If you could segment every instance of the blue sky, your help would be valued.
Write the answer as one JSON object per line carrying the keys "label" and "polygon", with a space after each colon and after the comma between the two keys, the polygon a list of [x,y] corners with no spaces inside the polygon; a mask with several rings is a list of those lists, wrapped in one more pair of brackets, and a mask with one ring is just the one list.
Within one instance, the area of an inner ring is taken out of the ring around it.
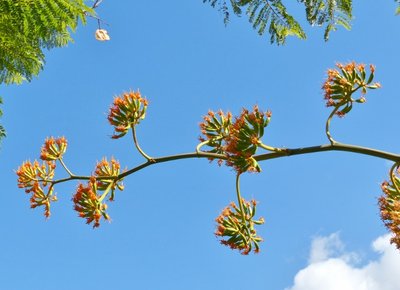
{"label": "blue sky", "polygon": [[[399,289],[399,275],[388,275],[400,266],[399,255],[388,244],[377,206],[381,183],[387,176],[391,164],[385,160],[342,152],[319,153],[272,160],[262,163],[263,173],[244,175],[241,181],[244,198],[259,200],[258,212],[267,222],[258,229],[264,240],[260,254],[243,256],[220,245],[213,234],[215,227],[214,219],[229,202],[235,200],[235,175],[230,168],[219,167],[204,160],[183,160],[151,166],[125,179],[125,191],[117,193],[115,202],[108,206],[112,221],[93,231],[72,209],[71,197],[78,183],[72,182],[55,187],[59,201],[53,205],[51,218],[46,222],[40,209],[30,210],[28,196],[16,186],[15,171],[23,161],[38,158],[41,146],[46,136],[65,136],[70,143],[64,160],[75,173],[89,175],[99,159],[113,156],[128,168],[143,162],[129,138],[111,140],[112,130],[105,117],[115,95],[137,88],[150,102],[147,116],[138,129],[140,144],[150,155],[161,156],[194,151],[199,133],[198,124],[209,109],[223,109],[237,113],[244,107],[258,106],[272,111],[273,116],[264,138],[265,144],[293,148],[327,143],[324,128],[329,111],[325,106],[320,88],[327,70],[337,62],[357,61],[376,64],[376,78],[384,87],[367,95],[367,103],[357,106],[346,118],[333,120],[332,134],[338,141],[397,152],[398,64],[400,18],[394,16],[395,1],[359,1],[355,3],[353,28],[350,32],[340,28],[325,44],[322,29],[307,27],[308,41],[289,39],[283,47],[270,46],[267,37],[259,37],[244,19],[233,18],[225,28],[221,14],[200,1],[106,1],[97,10],[106,23],[112,41],[102,43],[94,39],[97,22],[91,19],[74,34],[75,42],[67,47],[48,52],[45,70],[30,83],[2,88],[4,116],[1,121],[9,133],[0,146],[0,169],[2,185],[0,275],[0,288],[9,290],[42,289],[120,289],[165,290],[208,289],[230,290],[261,289],[277,290],[350,289],[354,290]],[[388,274],[385,284],[377,278]],[[292,9],[300,15],[301,11],[293,4]],[[58,177],[66,176],[58,167]],[[332,281],[326,277],[344,277]]]}

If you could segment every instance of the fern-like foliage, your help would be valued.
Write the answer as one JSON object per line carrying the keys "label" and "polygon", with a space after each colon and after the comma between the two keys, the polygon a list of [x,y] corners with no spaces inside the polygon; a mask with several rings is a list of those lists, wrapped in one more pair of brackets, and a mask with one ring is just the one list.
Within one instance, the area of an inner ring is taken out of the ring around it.
{"label": "fern-like foliage", "polygon": [[217,7],[218,5],[218,9],[223,13],[224,17],[224,23],[227,24],[228,24],[230,16],[228,5],[227,6],[226,0],[203,0],[203,3],[208,2],[209,2],[212,7]]}
{"label": "fern-like foliage", "polygon": [[286,7],[282,4],[280,0],[272,0],[268,1],[264,0],[257,0],[253,1],[250,1],[247,8],[247,15],[249,16],[249,20],[260,35],[263,35],[267,27],[270,35],[271,43],[283,44],[285,41],[287,36],[292,35],[296,36],[302,39],[306,38],[304,31],[295,19],[291,15],[287,13]]}
{"label": "fern-like foliage", "polygon": [[[242,10],[245,9],[253,28],[262,36],[266,30],[270,35],[271,43],[283,44],[288,36],[292,35],[302,39],[306,38],[304,31],[297,21],[290,15],[281,0],[203,0],[203,3],[209,3],[214,7],[218,6],[223,13],[225,24],[229,21],[230,11],[239,16],[242,14]],[[337,30],[337,26],[342,26],[347,29],[351,29],[352,11],[352,0],[298,0],[299,3],[304,4],[306,12],[307,21],[312,25],[325,26],[324,40],[328,40],[331,31]],[[400,5],[397,12],[400,13]],[[400,4],[400,0],[396,0]]]}
{"label": "fern-like foliage", "polygon": [[[306,38],[304,31],[297,21],[290,15],[281,0],[203,0],[203,3],[210,3],[212,7],[218,7],[224,13],[224,22],[228,23],[231,11],[238,16],[242,15],[242,11],[245,9],[253,28],[262,36],[267,30],[270,36],[271,43],[283,44],[288,36],[292,35],[302,39]],[[352,0],[298,0],[298,2],[304,4],[306,12],[307,21],[312,25],[325,26],[324,40],[328,40],[330,32],[336,30],[338,25],[350,30],[352,17]],[[400,14],[400,5],[398,11]],[[400,4],[400,0],[396,0]]]}
{"label": "fern-like foliage", "polygon": [[350,23],[352,19],[352,0],[300,0],[299,2],[304,3],[306,10],[306,15],[308,22],[312,25],[325,26],[324,40],[325,38],[326,42],[329,38],[330,32],[336,30],[338,25],[342,26],[348,30],[352,27]]}
{"label": "fern-like foliage", "polygon": [[84,0],[0,0],[0,84],[20,83],[25,80],[29,81],[42,70],[45,61],[43,49],[50,49],[56,47],[62,47],[72,40],[70,33],[76,29],[79,19],[84,23],[87,13],[92,13],[92,9],[84,4]]}
{"label": "fern-like foliage", "polygon": [[396,9],[395,15],[396,13],[396,15],[400,15],[400,0],[396,0],[394,1],[398,3],[398,7]]}
{"label": "fern-like foliage", "polygon": [[224,15],[224,22],[228,24],[231,9],[235,15],[240,16],[245,11],[253,28],[257,31],[259,35],[263,35],[267,31],[269,31],[271,43],[284,44],[288,35],[293,35],[303,39],[307,38],[303,30],[299,24],[287,11],[281,0],[229,0],[229,6],[226,0],[203,0],[203,3],[209,2],[215,8],[217,5]]}

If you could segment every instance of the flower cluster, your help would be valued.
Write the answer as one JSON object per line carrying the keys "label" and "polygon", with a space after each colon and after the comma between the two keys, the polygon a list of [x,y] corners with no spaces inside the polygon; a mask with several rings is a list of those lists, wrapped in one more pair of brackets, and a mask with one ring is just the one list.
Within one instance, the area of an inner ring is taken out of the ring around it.
{"label": "flower cluster", "polygon": [[97,184],[96,180],[93,176],[86,186],[79,184],[77,190],[72,199],[74,206],[74,210],[78,212],[79,217],[85,218],[88,225],[93,222],[93,228],[100,226],[100,220],[102,217],[106,220],[110,220],[109,216],[106,212],[107,208],[107,204],[103,203],[105,195],[99,196],[97,193]]}
{"label": "flower cluster", "polygon": [[259,251],[259,244],[262,240],[262,238],[258,236],[254,227],[256,225],[264,224],[264,219],[253,220],[256,212],[256,201],[252,200],[249,202],[242,199],[239,208],[233,201],[228,207],[224,208],[220,215],[216,218],[217,226],[215,233],[216,236],[222,237],[221,244],[228,246],[232,249],[238,250],[245,255],[249,254],[252,250],[257,254]]}
{"label": "flower cluster", "polygon": [[114,200],[114,192],[117,187],[120,191],[121,190],[125,189],[121,181],[122,180],[116,180],[116,178],[120,173],[120,163],[113,158],[111,158],[110,162],[105,158],[97,163],[94,174],[96,178],[97,186],[97,190],[107,190],[110,186],[111,190],[110,201]]}
{"label": "flower cluster", "polygon": [[[54,194],[53,196],[53,190],[51,182],[54,177],[54,171],[56,166],[54,162],[50,161],[46,161],[41,164],[36,160],[32,163],[29,161],[24,162],[17,170],[16,173],[18,177],[18,188],[24,188],[26,193],[31,193],[30,204],[31,208],[35,208],[39,206],[44,206],[45,210],[44,214],[47,219],[50,215],[50,202],[58,200]],[[44,193],[46,189],[47,193]]]}
{"label": "flower cluster", "polygon": [[45,215],[47,219],[50,215],[50,202],[58,200],[53,191],[53,182],[57,159],[65,166],[62,160],[62,157],[66,152],[68,141],[63,137],[53,138],[55,137],[46,138],[45,142],[41,149],[40,156],[44,163],[40,164],[36,159],[33,163],[29,161],[24,162],[16,171],[18,178],[18,188],[24,188],[26,193],[31,193],[32,195],[30,199],[31,208],[35,208],[39,206],[45,206]]}
{"label": "flower cluster", "polygon": [[[24,188],[26,193],[32,193],[30,200],[31,208],[35,208],[39,206],[44,206],[46,218],[50,216],[50,202],[58,200],[53,191],[53,186],[62,180],[54,181],[55,169],[58,160],[70,176],[61,181],[77,179],[67,168],[62,158],[67,148],[67,140],[63,137],[56,138],[51,137],[46,139],[44,144],[41,149],[40,158],[44,161],[41,165],[36,159],[33,163],[29,161],[24,162],[16,171],[18,178],[18,188]],[[93,227],[99,227],[101,217],[107,220],[111,219],[106,212],[107,206],[103,201],[109,194],[109,201],[114,200],[114,192],[116,188],[123,190],[122,178],[119,178],[120,172],[120,163],[113,158],[109,161],[105,158],[97,163],[93,175],[86,186],[79,184],[76,192],[73,197],[74,209],[78,212],[80,217],[85,218],[88,224],[93,223]],[[85,177],[77,177],[81,179],[89,179]],[[101,195],[96,194],[101,191]]]}
{"label": "flower cluster", "polygon": [[[337,108],[336,114],[339,116],[343,116],[351,110],[354,102],[361,103],[365,103],[365,94],[367,93],[367,89],[376,89],[381,87],[379,83],[373,83],[375,69],[373,65],[369,65],[369,76],[367,77],[366,69],[364,64],[356,64],[354,61],[347,64],[336,64],[337,69],[329,69],[327,73],[327,78],[322,87],[324,91],[324,98],[328,107],[332,106]],[[353,99],[352,96],[357,90],[361,90],[361,95],[357,99]]]}
{"label": "flower cluster", "polygon": [[229,166],[233,166],[238,173],[249,171],[260,172],[261,169],[258,163],[253,157],[257,149],[261,143],[261,139],[264,134],[264,128],[269,124],[271,116],[270,110],[265,113],[259,110],[258,106],[254,106],[253,111],[250,112],[244,108],[231,127],[231,133],[227,139],[227,144],[225,150],[228,156],[227,165]]}
{"label": "flower cluster", "polygon": [[130,92],[128,93],[123,93],[122,96],[115,98],[112,106],[110,109],[108,116],[108,120],[111,125],[114,126],[115,134],[111,137],[115,139],[123,137],[129,130],[131,128],[138,124],[141,120],[145,118],[148,103],[146,99],[142,98],[140,92]]}
{"label": "flower cluster", "polygon": [[385,225],[394,235],[391,239],[391,243],[395,244],[399,250],[400,248],[400,176],[399,178],[400,170],[397,164],[396,170],[391,170],[391,180],[383,182],[381,187],[384,194],[379,198],[379,202],[380,212],[381,218]]}
{"label": "flower cluster", "polygon": [[[263,112],[255,105],[252,111],[245,109],[242,110],[241,114],[232,121],[232,116],[229,112],[225,114],[221,111],[217,113],[210,111],[204,118],[204,122],[200,123],[201,132],[205,136],[200,138],[200,141],[205,142],[207,146],[212,147],[212,150],[208,151],[213,153],[224,154],[227,158],[226,164],[233,167],[239,173],[249,171],[258,172],[261,170],[259,164],[253,157],[258,149],[262,144],[261,139],[264,134],[264,129],[269,123],[271,116],[271,112]],[[223,162],[220,159],[219,163]]]}
{"label": "flower cluster", "polygon": [[63,137],[56,138],[52,137],[46,139],[44,144],[41,149],[40,159],[48,161],[52,161],[54,160],[61,159],[67,148],[67,140]]}
{"label": "flower cluster", "polygon": [[47,193],[45,193],[43,189],[39,184],[40,183],[35,183],[35,184],[32,191],[32,195],[30,199],[31,208],[35,208],[39,206],[44,206],[45,209],[44,214],[46,218],[49,218],[51,213],[50,212],[50,202],[57,201],[57,196],[53,195],[53,188],[51,187],[49,188]]}
{"label": "flower cluster", "polygon": [[[230,133],[230,128],[232,124],[232,114],[229,112],[225,113],[220,110],[216,113],[210,110],[207,115],[203,117],[203,121],[200,124],[201,133],[205,136],[198,139],[202,142],[207,142],[206,145],[212,148],[209,152],[219,154],[224,154],[225,152],[224,148],[226,140]],[[223,160],[219,160],[220,165]]]}
{"label": "flower cluster", "polygon": [[[102,217],[106,220],[110,220],[109,216],[106,212],[107,208],[107,204],[103,202],[109,193],[109,200],[113,202],[115,189],[123,190],[124,188],[122,183],[122,179],[118,179],[120,172],[120,163],[113,158],[109,161],[104,157],[101,161],[96,164],[94,175],[90,179],[87,185],[79,184],[76,192],[72,199],[74,203],[74,209],[78,212],[78,216],[86,219],[87,224],[93,223],[93,227],[95,228],[100,226],[100,220]],[[99,192],[102,192],[100,196]]]}

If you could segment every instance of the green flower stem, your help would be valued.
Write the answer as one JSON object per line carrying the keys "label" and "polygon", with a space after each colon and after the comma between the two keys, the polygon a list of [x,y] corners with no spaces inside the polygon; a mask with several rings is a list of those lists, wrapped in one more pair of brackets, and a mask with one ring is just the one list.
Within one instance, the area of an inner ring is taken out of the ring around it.
{"label": "green flower stem", "polygon": [[240,191],[240,173],[238,173],[236,177],[236,189],[238,202],[241,214],[241,216],[243,224],[242,224],[246,229],[250,237],[250,231],[247,225],[244,209],[243,202]]}
{"label": "green flower stem", "polygon": [[269,151],[278,152],[284,152],[287,150],[284,148],[278,148],[270,146],[263,144],[260,140],[259,143],[257,145],[262,148]]}
{"label": "green flower stem", "polygon": [[351,95],[364,86],[360,85],[362,84],[358,85],[357,87],[352,90],[351,89],[350,95]]}
{"label": "green flower stem", "polygon": [[48,199],[52,194],[53,196],[53,194],[52,190],[53,192],[54,183],[51,183],[47,193],[46,196]]}
{"label": "green flower stem", "polygon": [[137,149],[141,155],[149,161],[153,161],[153,158],[149,156],[143,151],[139,145],[136,135],[136,131],[134,125],[132,128],[132,132],[134,143]]}
{"label": "green flower stem", "polygon": [[58,159],[60,163],[70,176],[71,177],[75,175],[67,168],[67,167],[61,157]]}
{"label": "green flower stem", "polygon": [[244,209],[241,195],[240,190],[240,174],[237,174],[236,179],[236,189],[238,202],[240,209],[242,217],[242,220],[245,225],[245,223],[246,219],[244,213]]}
{"label": "green flower stem", "polygon": [[106,188],[104,192],[99,199],[99,202],[102,202],[107,195],[111,188],[113,184],[114,183],[110,183],[107,188]]}
{"label": "green flower stem", "polygon": [[209,143],[209,140],[206,140],[200,143],[196,146],[196,152],[199,153],[200,153],[201,150],[200,149],[201,147]]}
{"label": "green flower stem", "polygon": [[366,155],[372,156],[396,162],[400,162],[400,154],[396,154],[392,153],[369,148],[365,147],[347,144],[337,143],[332,144],[326,144],[317,146],[305,147],[298,148],[292,149],[286,148],[284,152],[275,152],[257,155],[253,157],[258,161],[261,161],[283,157],[297,155],[313,153],[329,151],[343,151],[356,153]]}
{"label": "green flower stem", "polygon": [[338,110],[341,105],[342,104],[340,104],[336,106],[329,116],[326,122],[326,126],[325,131],[326,131],[326,135],[328,139],[332,145],[336,143],[337,143],[332,137],[330,133],[330,123],[333,117]]}
{"label": "green flower stem", "polygon": [[[286,147],[284,151],[278,152],[272,152],[253,156],[256,161],[264,161],[284,157],[330,151],[343,151],[372,156],[395,162],[400,163],[400,154],[396,154],[360,146],[337,143],[332,144],[328,144],[306,147],[295,148],[291,149]],[[111,179],[118,180],[123,178],[154,164],[168,162],[181,159],[202,158],[207,158],[227,160],[225,155],[206,152],[193,152],[191,153],[186,153],[155,158],[130,169],[116,176],[109,176],[97,177],[98,180],[107,179]],[[66,182],[72,180],[89,180],[92,176],[78,176],[74,175],[67,178],[51,181],[54,184]]]}
{"label": "green flower stem", "polygon": [[151,165],[158,163],[168,162],[170,161],[183,159],[198,158],[206,158],[219,159],[226,160],[227,158],[225,155],[199,151],[201,152],[186,153],[180,154],[161,157],[155,158],[154,157],[152,161],[148,161],[129,170],[122,173],[117,176],[118,179],[121,179],[133,173],[141,170]]}
{"label": "green flower stem", "polygon": [[[53,185],[60,183],[66,182],[72,180],[89,180],[94,176],[82,176],[74,175],[72,176],[52,181],[47,181]],[[95,176],[96,180],[108,180],[113,179],[115,184],[115,180],[119,180],[118,176],[103,176],[99,177]],[[41,179],[40,181],[42,181]]]}

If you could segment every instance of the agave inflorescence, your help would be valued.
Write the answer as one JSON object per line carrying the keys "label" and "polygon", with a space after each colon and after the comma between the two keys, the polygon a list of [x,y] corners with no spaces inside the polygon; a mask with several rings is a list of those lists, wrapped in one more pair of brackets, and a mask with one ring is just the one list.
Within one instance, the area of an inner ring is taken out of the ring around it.
{"label": "agave inflorescence", "polygon": [[260,218],[257,220],[253,219],[256,213],[256,207],[257,203],[255,200],[247,201],[241,198],[241,205],[237,206],[233,201],[228,207],[224,208],[220,215],[216,218],[217,226],[215,233],[215,235],[221,237],[221,244],[228,246],[232,249],[238,250],[245,255],[249,254],[252,250],[257,253],[259,252],[259,243],[263,239],[257,235],[254,225],[259,225],[264,223],[264,219]]}
{"label": "agave inflorescence", "polygon": [[24,188],[26,193],[31,193],[30,204],[31,208],[35,208],[39,206],[44,206],[45,210],[44,214],[47,219],[50,215],[50,202],[58,200],[53,193],[53,189],[51,183],[54,177],[54,172],[56,165],[53,161],[44,161],[41,165],[36,159],[33,163],[29,161],[24,162],[17,170],[16,173],[18,177],[18,188]]}
{"label": "agave inflorescence", "polygon": [[[101,219],[110,220],[107,210],[106,200],[114,200],[115,189],[124,190],[122,182],[124,177],[152,164],[171,160],[196,157],[217,158],[220,165],[224,162],[235,170],[236,176],[237,205],[232,203],[216,218],[217,226],[215,235],[220,238],[221,243],[246,255],[253,251],[257,253],[260,249],[259,244],[263,239],[257,235],[255,227],[265,222],[263,218],[255,218],[257,202],[253,200],[247,201],[241,197],[239,179],[244,172],[261,172],[258,161],[285,156],[332,150],[359,152],[392,160],[398,161],[398,157],[386,152],[336,142],[329,133],[329,123],[335,114],[342,116],[348,113],[355,102],[363,103],[368,89],[380,88],[380,83],[373,83],[375,69],[371,64],[368,75],[364,65],[352,62],[344,65],[336,64],[337,68],[328,70],[328,77],[323,86],[327,106],[333,106],[332,111],[326,122],[326,133],[331,143],[330,145],[291,149],[270,147],[262,142],[265,129],[269,124],[271,117],[271,111],[262,112],[256,105],[252,110],[242,109],[241,113],[234,118],[230,112],[216,111],[209,111],[200,124],[202,136],[195,153],[153,158],[148,155],[140,148],[136,135],[136,126],[145,118],[148,103],[139,92],[129,92],[115,98],[108,115],[108,121],[114,128],[114,139],[121,138],[131,130],[136,149],[148,161],[121,174],[120,165],[113,157],[109,161],[105,158],[98,162],[92,176],[78,176],[71,173],[62,160],[67,148],[67,140],[63,137],[57,138],[51,137],[47,139],[41,150],[40,158],[44,160],[43,164],[28,161],[23,163],[17,170],[19,187],[32,194],[30,201],[32,208],[44,205],[46,218],[50,215],[50,202],[58,199],[53,193],[53,185],[70,180],[87,180],[86,184],[79,184],[73,198],[74,208],[80,216],[95,228],[100,226]],[[392,167],[389,180],[382,184],[383,195],[379,200],[382,220],[393,234],[392,242],[400,249],[400,179],[399,162]],[[54,171],[58,161],[68,173],[70,177],[54,180]],[[259,147],[271,153],[256,156]],[[208,146],[210,151],[200,151],[201,146]],[[352,97],[357,91],[362,93],[357,99]]]}
{"label": "agave inflorescence", "polygon": [[400,249],[400,179],[399,175],[400,173],[399,164],[395,164],[392,168],[390,172],[390,181],[384,181],[381,186],[383,194],[379,199],[379,203],[381,218],[388,229],[394,235],[391,239],[391,243],[395,244],[398,249]]}
{"label": "agave inflorescence", "polygon": [[[366,69],[364,64],[356,64],[354,61],[347,64],[342,64],[340,63],[336,64],[337,69],[329,69],[327,72],[327,78],[322,87],[324,91],[324,98],[328,107],[335,107],[336,109],[335,113],[341,117],[351,111],[354,102],[363,103],[366,101],[365,96],[367,89],[374,89],[382,87],[378,82],[373,83],[375,68],[372,64],[368,67],[370,72],[368,76],[367,75]],[[353,98],[353,94],[360,89],[362,94],[357,98]]]}
{"label": "agave inflorescence", "polygon": [[74,208],[78,213],[79,217],[85,218],[88,225],[93,222],[93,228],[100,226],[100,220],[102,216],[106,220],[110,220],[109,216],[106,212],[107,208],[107,204],[103,202],[104,195],[101,196],[97,194],[97,185],[96,180],[93,176],[90,180],[86,186],[79,184],[77,190],[72,199],[74,204]]}
{"label": "agave inflorescence", "polygon": [[[224,113],[220,110],[217,114],[211,111],[203,118],[204,120],[200,125],[201,131],[204,137],[199,137],[203,144],[213,148],[207,152],[222,154],[226,156],[226,165],[234,168],[236,172],[241,173],[248,171],[251,172],[260,172],[261,169],[258,163],[253,157],[256,153],[258,147],[263,147],[261,140],[264,134],[264,129],[269,123],[271,116],[270,110],[264,113],[255,105],[252,111],[243,109],[240,115],[233,120],[231,112]],[[221,165],[222,160],[218,161]]]}
{"label": "agave inflorescence", "polygon": [[40,159],[50,161],[61,159],[63,155],[66,151],[68,143],[65,137],[53,138],[55,137],[51,137],[46,139],[44,144],[41,149]]}
{"label": "agave inflorescence", "polygon": [[121,180],[116,179],[120,173],[120,163],[113,158],[112,157],[109,163],[105,157],[99,162],[97,163],[96,168],[94,174],[96,178],[97,186],[97,190],[107,190],[109,187],[111,190],[110,201],[114,200],[114,192],[116,188],[122,191],[124,187]]}
{"label": "agave inflorescence", "polygon": [[115,134],[111,137],[115,139],[123,137],[129,130],[131,128],[140,123],[141,120],[145,118],[148,103],[146,99],[141,97],[140,91],[134,92],[124,93],[120,96],[115,98],[112,106],[109,111],[108,120],[113,127],[114,125]]}

